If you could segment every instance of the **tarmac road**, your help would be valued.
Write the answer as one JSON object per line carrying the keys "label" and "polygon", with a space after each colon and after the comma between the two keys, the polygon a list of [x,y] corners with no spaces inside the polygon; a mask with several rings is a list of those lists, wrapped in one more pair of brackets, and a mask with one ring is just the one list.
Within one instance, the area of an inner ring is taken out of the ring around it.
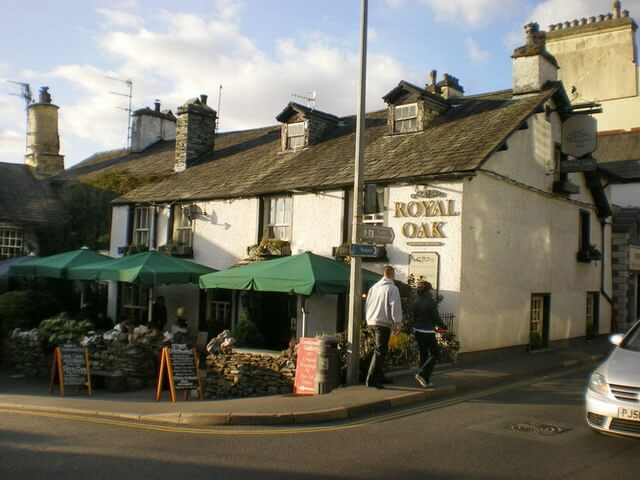
{"label": "tarmac road", "polygon": [[[296,427],[243,429],[227,427],[207,430],[145,427],[131,423],[101,419],[66,418],[48,414],[21,414],[2,412],[0,423],[0,479],[146,479],[150,478],[211,479],[287,478],[388,479],[508,479],[531,478],[558,479],[640,479],[640,441],[603,436],[591,432],[585,425],[582,399],[588,371],[565,371],[557,376],[494,389],[490,395],[475,394],[351,422],[302,428]],[[548,424],[566,430],[550,437],[515,431],[508,427],[525,421]]]}

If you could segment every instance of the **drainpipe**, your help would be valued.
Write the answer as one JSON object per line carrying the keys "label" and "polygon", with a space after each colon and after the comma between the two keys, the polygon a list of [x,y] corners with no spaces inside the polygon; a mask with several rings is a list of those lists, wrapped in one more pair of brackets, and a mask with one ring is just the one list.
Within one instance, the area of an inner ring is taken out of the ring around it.
{"label": "drainpipe", "polygon": [[601,227],[601,241],[602,257],[601,261],[600,284],[601,282],[600,291],[601,295],[607,300],[610,306],[611,312],[611,332],[617,330],[616,326],[614,306],[613,301],[610,297],[605,290],[605,279],[606,253],[605,246],[606,248],[605,237],[605,231],[607,223],[606,219],[602,219],[600,223]]}

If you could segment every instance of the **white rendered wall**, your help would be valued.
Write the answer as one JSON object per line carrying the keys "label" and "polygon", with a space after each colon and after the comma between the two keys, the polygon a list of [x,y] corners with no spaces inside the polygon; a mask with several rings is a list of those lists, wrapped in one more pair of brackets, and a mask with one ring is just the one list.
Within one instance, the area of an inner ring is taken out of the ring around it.
{"label": "white rendered wall", "polygon": [[193,244],[195,262],[217,269],[226,269],[247,256],[247,247],[256,244],[258,240],[259,202],[257,198],[225,200],[202,202],[196,202],[204,214],[193,222],[194,235]]}
{"label": "white rendered wall", "polygon": [[[482,173],[465,185],[465,203],[462,211],[463,233],[462,258],[463,266],[462,275],[459,334],[463,352],[529,344],[531,293],[551,293],[550,341],[585,336],[586,291],[600,291],[600,265],[579,263],[576,259],[579,243],[579,211],[584,208],[591,211],[591,242],[602,250],[599,221],[593,209],[536,193],[491,175]],[[543,114],[530,121],[529,129],[517,132],[508,143],[509,150],[495,154],[483,167],[524,184],[550,191],[553,178],[546,168],[558,136],[558,118],[552,117],[552,123],[547,122]],[[571,174],[571,181],[581,186],[581,195],[571,195],[572,199],[593,203],[581,174]],[[610,319],[606,308],[601,308],[600,326],[602,331],[608,331]],[[601,306],[607,302],[601,297]]]}
{"label": "white rendered wall", "polygon": [[548,81],[553,81],[557,80],[557,69],[554,65],[541,55],[535,55],[537,56],[519,57],[513,59],[513,88],[514,94],[518,94],[535,92],[539,92]]}
{"label": "white rendered wall", "polygon": [[[410,196],[416,193],[416,186],[410,186],[390,187],[389,192],[389,209],[387,221],[387,226],[393,228],[396,236],[394,243],[386,246],[389,262],[396,270],[396,276],[398,280],[406,282],[408,275],[410,253],[433,252],[439,253],[439,290],[444,299],[440,307],[441,313],[451,313],[458,314],[460,289],[462,234],[461,213],[463,207],[463,181],[455,182],[436,182],[428,184],[428,188],[440,191],[447,194],[446,200],[453,200],[458,215],[454,216],[432,217],[394,217],[395,202],[401,202],[405,203],[415,200]],[[404,236],[402,231],[404,223],[437,222],[444,222],[442,229],[447,238],[408,238]],[[409,242],[431,242],[444,244],[433,246],[410,246]],[[363,267],[381,272],[381,264],[374,268],[365,263]]]}
{"label": "white rendered wall", "polygon": [[176,122],[153,115],[146,115],[142,114],[133,116],[131,147],[134,152],[138,152],[143,150],[161,140],[175,140]]}
{"label": "white rendered wall", "polygon": [[[116,205],[112,207],[112,215],[110,239],[109,255],[113,257],[119,257],[118,248],[127,245],[127,230],[129,206]],[[107,315],[116,321],[117,315],[117,282],[109,281],[108,287]]]}
{"label": "white rendered wall", "polygon": [[339,246],[342,242],[343,204],[345,195],[343,191],[332,191],[316,194],[297,194],[293,196],[292,209],[292,254],[310,251],[319,255],[331,257],[333,247]]}

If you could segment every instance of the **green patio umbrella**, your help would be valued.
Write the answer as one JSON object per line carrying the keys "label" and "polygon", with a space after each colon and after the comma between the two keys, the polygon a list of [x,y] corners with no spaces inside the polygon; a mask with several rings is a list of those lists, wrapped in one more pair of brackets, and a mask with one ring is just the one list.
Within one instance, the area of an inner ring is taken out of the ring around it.
{"label": "green patio umbrella", "polygon": [[[337,294],[349,291],[350,268],[347,264],[328,258],[310,253],[303,253],[295,255],[254,263],[243,266],[209,274],[200,277],[200,288],[219,288],[241,290],[252,290],[291,293],[307,296],[314,294]],[[380,279],[380,275],[367,270],[363,270],[363,283],[368,288]]]}
{"label": "green patio umbrella", "polygon": [[85,247],[81,249],[50,256],[39,258],[18,264],[10,266],[8,275],[15,276],[47,277],[54,278],[71,278],[66,275],[70,268],[91,264],[101,263],[106,261],[113,260],[112,257],[99,254]]}
{"label": "green patio umbrella", "polygon": [[145,252],[110,260],[106,262],[94,263],[72,268],[68,272],[68,278],[82,280],[109,280],[151,286],[166,284],[198,283],[199,276],[215,272],[214,269],[192,262],[160,253],[156,251]]}
{"label": "green patio umbrella", "polygon": [[[307,298],[313,294],[335,294],[344,293],[349,290],[350,274],[350,268],[347,264],[328,258],[310,253],[302,253],[295,255],[251,264],[202,276],[200,280],[200,288],[219,288],[239,290],[251,290],[297,294],[303,297],[302,318],[302,336],[306,335]],[[362,275],[364,285],[368,288],[379,280],[381,276],[367,270],[363,270]]]}

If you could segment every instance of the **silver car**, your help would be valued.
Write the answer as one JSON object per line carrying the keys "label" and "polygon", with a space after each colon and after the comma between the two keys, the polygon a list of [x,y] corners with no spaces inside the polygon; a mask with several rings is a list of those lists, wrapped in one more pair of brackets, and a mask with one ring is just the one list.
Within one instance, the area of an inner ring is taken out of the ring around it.
{"label": "silver car", "polygon": [[629,331],[626,335],[620,334],[613,335],[609,338],[613,344],[617,346],[611,354],[594,372],[591,376],[586,396],[586,417],[588,425],[594,430],[604,433],[640,438],[640,320]]}

